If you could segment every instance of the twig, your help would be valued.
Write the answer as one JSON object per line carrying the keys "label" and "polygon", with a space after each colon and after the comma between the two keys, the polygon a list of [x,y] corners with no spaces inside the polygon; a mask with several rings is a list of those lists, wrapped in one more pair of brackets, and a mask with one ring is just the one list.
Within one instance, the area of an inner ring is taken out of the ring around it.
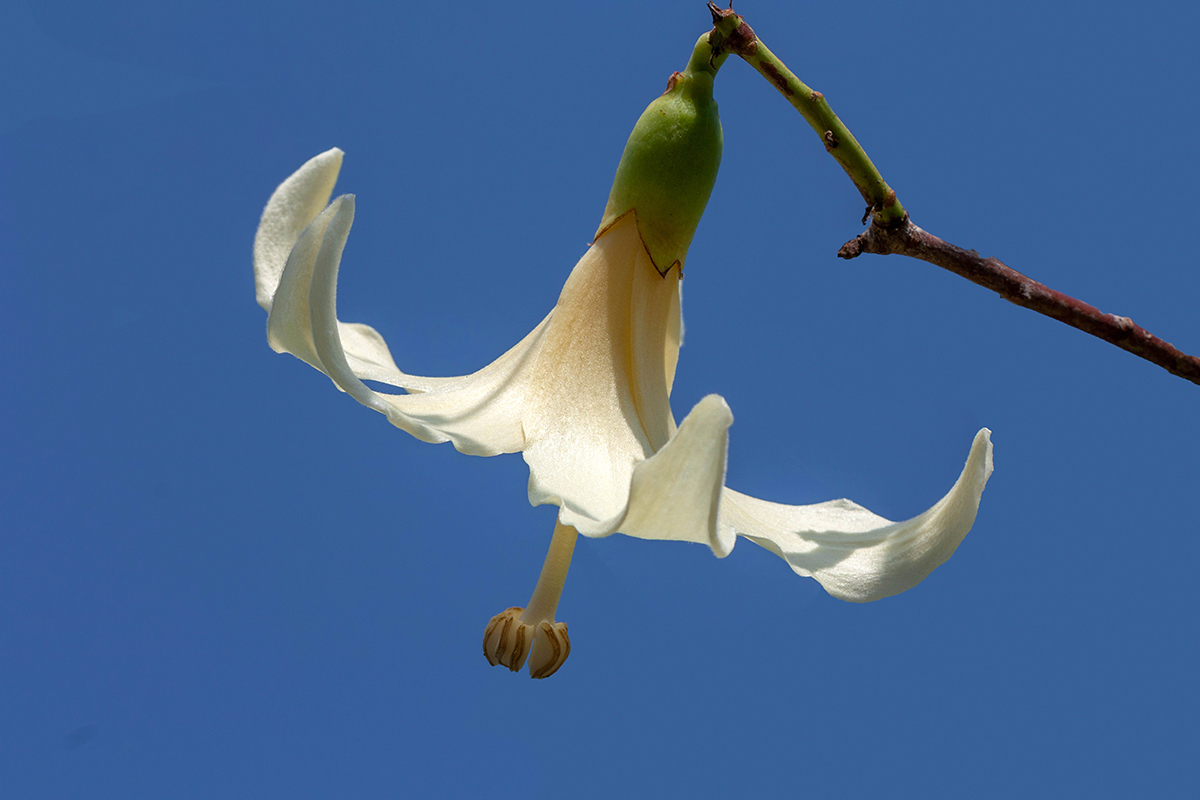
{"label": "twig", "polygon": [[796,77],[758,38],[743,18],[729,9],[721,9],[710,1],[708,5],[715,27],[709,38],[715,52],[726,52],[739,55],[773,85],[803,117],[819,136],[826,150],[841,165],[858,189],[867,205],[864,224],[868,215],[884,225],[896,224],[904,218],[905,210],[853,135],[833,112],[821,93],[811,89]]}
{"label": "twig", "polygon": [[1051,317],[1115,345],[1193,383],[1200,384],[1200,358],[1186,354],[1140,327],[1128,318],[1102,312],[1098,308],[1045,286],[993,258],[984,258],[973,250],[965,250],[926,232],[906,218],[901,225],[887,230],[873,222],[868,230],[841,247],[839,257],[849,259],[865,253],[906,255],[937,265],[993,291],[1013,303]]}
{"label": "twig", "polygon": [[1200,358],[1186,354],[1132,322],[1129,318],[1109,314],[1031,279],[994,258],[984,258],[973,250],[967,250],[946,242],[916,226],[860,145],[831,109],[822,95],[803,84],[761,41],[740,15],[709,2],[714,28],[709,38],[715,52],[735,53],[752,66],[778,90],[819,135],[824,146],[851,178],[867,205],[862,223],[872,220],[869,229],[841,247],[837,255],[848,260],[864,253],[905,255],[939,266],[993,291],[1013,303],[1058,320],[1111,343],[1193,383],[1200,384]]}

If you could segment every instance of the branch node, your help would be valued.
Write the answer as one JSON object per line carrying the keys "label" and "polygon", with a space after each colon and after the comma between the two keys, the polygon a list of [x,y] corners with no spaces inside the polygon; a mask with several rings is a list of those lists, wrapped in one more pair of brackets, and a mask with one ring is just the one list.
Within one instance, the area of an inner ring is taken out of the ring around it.
{"label": "branch node", "polygon": [[1106,314],[1105,317],[1110,318],[1118,329],[1126,331],[1131,331],[1138,327],[1134,323],[1131,318],[1110,314]]}
{"label": "branch node", "polygon": [[710,36],[710,43],[716,51],[728,52],[746,58],[754,56],[758,48],[758,39],[754,32],[741,16],[735,13],[732,8],[723,9],[708,1],[707,6],[711,13],[714,29]]}
{"label": "branch node", "polygon": [[849,260],[857,257],[864,252],[864,246],[866,237],[866,233],[858,235],[853,239],[845,243],[838,251],[837,256],[843,259]]}

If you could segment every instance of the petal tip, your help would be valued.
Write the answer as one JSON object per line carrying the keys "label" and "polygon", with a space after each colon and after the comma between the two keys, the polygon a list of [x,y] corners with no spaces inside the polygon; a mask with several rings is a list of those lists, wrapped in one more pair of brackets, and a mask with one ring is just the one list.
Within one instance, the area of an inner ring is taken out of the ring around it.
{"label": "petal tip", "polygon": [[311,158],[275,189],[262,212],[253,247],[253,257],[257,302],[266,310],[270,312],[288,256],[301,232],[323,210],[331,195],[342,164],[343,151],[335,147]]}
{"label": "petal tip", "polygon": [[717,394],[709,394],[696,404],[688,416],[699,414],[708,420],[722,424],[726,427],[731,426],[734,420],[732,412],[728,404],[722,396]]}
{"label": "petal tip", "polygon": [[327,175],[332,172],[335,179],[343,162],[345,152],[336,146],[309,159],[295,174],[300,175],[320,174]]}
{"label": "petal tip", "polygon": [[991,476],[994,470],[993,451],[993,445],[991,439],[991,430],[985,427],[980,429],[973,440],[971,452],[968,458],[968,463],[982,455],[983,460],[984,482]]}

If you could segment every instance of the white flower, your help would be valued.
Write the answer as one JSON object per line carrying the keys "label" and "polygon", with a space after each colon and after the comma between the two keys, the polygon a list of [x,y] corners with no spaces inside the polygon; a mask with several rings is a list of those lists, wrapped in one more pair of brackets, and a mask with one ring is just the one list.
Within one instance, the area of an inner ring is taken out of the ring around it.
{"label": "white flower", "polygon": [[[668,404],[682,333],[679,286],[685,256],[716,179],[723,139],[712,83],[725,54],[714,53],[705,35],[697,43],[685,72],[673,74],[664,93],[645,110],[628,139],[595,241],[570,274],[555,307],[529,335],[490,365],[467,377],[421,378],[400,372],[380,334],[365,325],[338,322],[336,314],[337,273],[354,215],[354,197],[346,194],[329,203],[341,163],[342,151],[333,149],[310,160],[278,188],[265,207],[254,246],[257,301],[269,312],[268,341],[277,352],[290,352],[328,375],[338,387],[421,440],[452,443],[462,452],[479,456],[521,451],[530,469],[529,500],[561,506],[545,564],[527,608],[510,608],[490,620],[482,644],[488,661],[518,670],[527,659],[533,678],[553,675],[571,652],[566,626],[554,618],[578,533],[598,538],[618,532],[641,538],[706,543],[718,557],[727,556],[740,534],[783,557],[796,573],[815,578],[834,596],[860,603],[898,593],[916,584],[950,556],[972,526],[982,490],[992,470],[989,431],[978,432],[960,479],[945,497],[925,513],[901,524],[890,522],[845,499],[809,506],[786,506],[758,500],[724,488],[728,429],[734,419],[723,398],[713,394],[700,401],[677,428]],[[395,386],[406,394],[375,393],[363,380]]]}
{"label": "white flower", "polygon": [[[642,240],[636,210],[622,214],[604,228],[569,276],[556,306],[530,334],[481,371],[463,377],[425,378],[401,373],[381,335],[366,325],[338,322],[335,308],[337,273],[354,214],[354,196],[344,195],[328,204],[343,156],[335,148],[310,160],[276,190],[264,211],[254,246],[257,301],[269,312],[268,341],[277,352],[289,352],[327,374],[338,387],[424,442],[451,441],[459,451],[479,456],[521,451],[530,469],[529,494],[532,504],[553,503],[561,508],[548,562],[527,610],[511,609],[492,619],[483,644],[490,661],[518,669],[531,651],[530,666],[535,678],[554,673],[570,651],[565,627],[553,618],[577,532],[596,538],[618,532],[641,538],[706,543],[719,558],[730,553],[739,534],[783,557],[797,574],[815,578],[831,595],[854,602],[875,600],[912,588],[949,557],[973,525],[981,493],[993,469],[989,430],[977,433],[962,473],[947,495],[926,512],[905,522],[893,523],[846,499],[809,506],[786,506],[752,498],[724,487],[729,407],[714,394],[700,401],[677,428],[668,401],[680,344],[680,266],[657,267]],[[368,388],[364,379],[395,386],[408,393],[384,394]]]}

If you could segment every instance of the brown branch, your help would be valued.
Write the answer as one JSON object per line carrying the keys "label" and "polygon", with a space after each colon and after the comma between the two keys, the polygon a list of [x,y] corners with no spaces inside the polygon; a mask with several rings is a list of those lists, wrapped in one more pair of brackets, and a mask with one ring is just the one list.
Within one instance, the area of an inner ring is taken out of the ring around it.
{"label": "brown branch", "polygon": [[867,230],[841,247],[838,256],[849,260],[863,253],[903,255],[925,261],[948,270],[995,292],[1008,301],[1058,320],[1117,346],[1193,383],[1200,384],[1200,358],[1186,354],[1135,324],[1131,319],[1103,312],[1091,305],[1052,289],[1014,270],[995,258],[984,258],[973,250],[966,250],[944,241],[913,224],[906,216],[899,225],[888,228],[874,223]]}
{"label": "brown branch", "polygon": [[1150,334],[1127,318],[1105,313],[1092,306],[1048,287],[1010,268],[998,260],[952,245],[912,224],[906,211],[853,135],[837,117],[822,94],[802,83],[766,46],[739,14],[708,3],[715,29],[708,36],[714,51],[739,55],[779,91],[819,135],[826,150],[843,167],[868,205],[862,221],[873,220],[869,229],[841,247],[838,256],[849,259],[865,253],[905,255],[937,265],[992,290],[1013,303],[1051,317],[1111,343],[1193,383],[1200,384],[1200,358],[1184,354],[1170,344]]}

